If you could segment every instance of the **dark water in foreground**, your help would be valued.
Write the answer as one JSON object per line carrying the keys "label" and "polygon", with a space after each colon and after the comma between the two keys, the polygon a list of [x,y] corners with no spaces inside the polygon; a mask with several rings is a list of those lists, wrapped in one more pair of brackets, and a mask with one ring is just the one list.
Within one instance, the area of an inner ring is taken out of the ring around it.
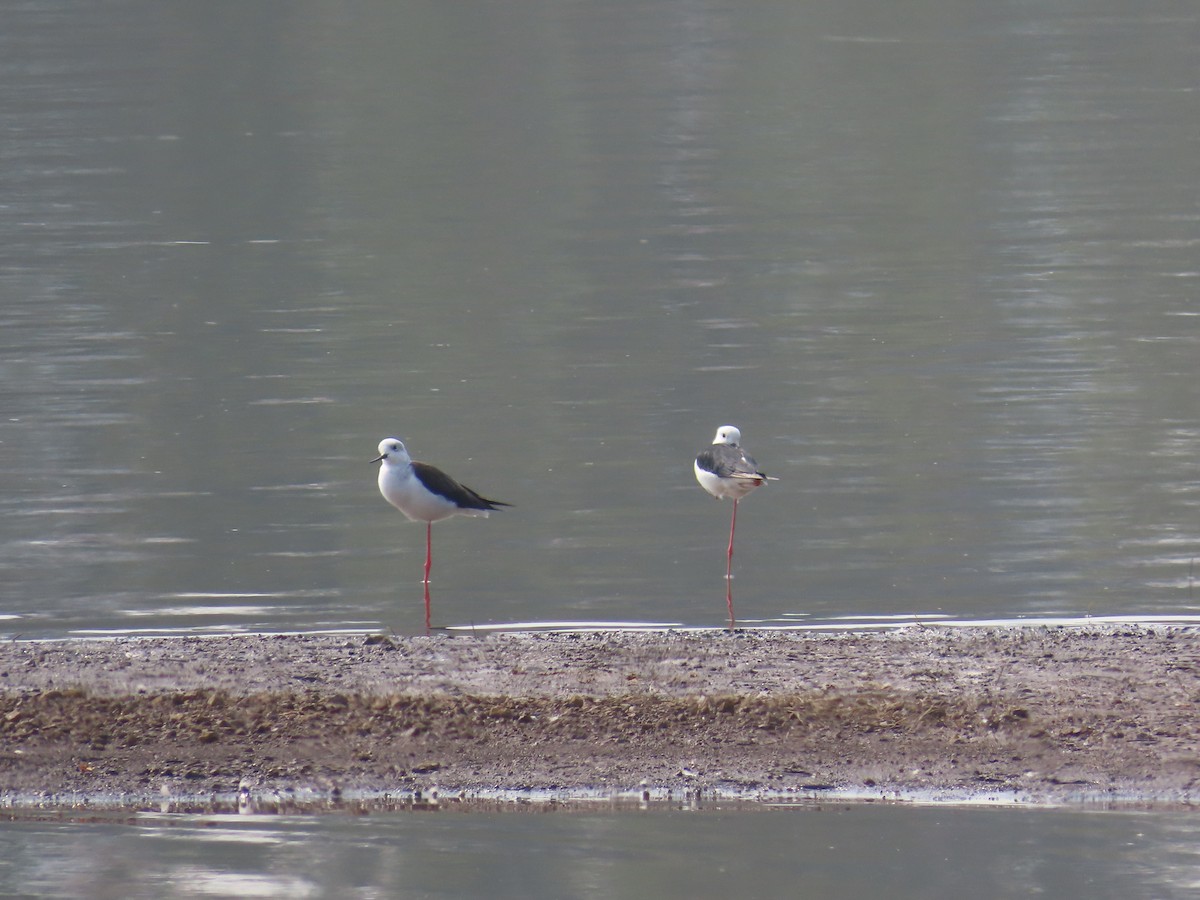
{"label": "dark water in foreground", "polygon": [[48,897],[342,897],[643,898],[748,897],[896,898],[1027,897],[1163,898],[1191,896],[1200,888],[1200,825],[1191,814],[1095,813],[1044,810],[815,805],[784,809],[594,812],[437,812],[348,817],[139,816],[131,822],[56,823],[22,822],[0,828],[0,892]]}

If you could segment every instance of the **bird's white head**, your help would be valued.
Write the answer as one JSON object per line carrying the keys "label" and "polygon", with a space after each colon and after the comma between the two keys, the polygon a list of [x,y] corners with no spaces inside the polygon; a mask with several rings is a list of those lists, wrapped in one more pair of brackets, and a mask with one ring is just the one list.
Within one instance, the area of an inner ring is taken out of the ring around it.
{"label": "bird's white head", "polygon": [[370,462],[382,462],[386,465],[406,465],[412,461],[403,442],[397,438],[389,437],[381,441],[378,446],[379,455]]}
{"label": "bird's white head", "polygon": [[741,437],[740,431],[737,427],[730,425],[724,425],[719,427],[713,440],[713,444],[723,444],[733,446],[739,446]]}

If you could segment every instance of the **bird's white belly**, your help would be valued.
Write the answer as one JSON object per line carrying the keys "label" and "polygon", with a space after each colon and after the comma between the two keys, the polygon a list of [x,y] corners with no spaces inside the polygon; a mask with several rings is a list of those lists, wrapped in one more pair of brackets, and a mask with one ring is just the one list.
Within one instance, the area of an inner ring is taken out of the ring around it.
{"label": "bird's white belly", "polygon": [[743,478],[723,478],[713,473],[702,469],[698,464],[694,464],[694,469],[697,480],[706,491],[715,497],[722,498],[741,499],[763,483],[760,479],[751,477]]}
{"label": "bird's white belly", "polygon": [[411,521],[428,523],[441,520],[456,514],[483,516],[488,514],[486,510],[463,509],[439,495],[429,491],[409,472],[406,477],[386,477],[392,473],[382,470],[379,482],[380,491],[386,500],[400,511]]}

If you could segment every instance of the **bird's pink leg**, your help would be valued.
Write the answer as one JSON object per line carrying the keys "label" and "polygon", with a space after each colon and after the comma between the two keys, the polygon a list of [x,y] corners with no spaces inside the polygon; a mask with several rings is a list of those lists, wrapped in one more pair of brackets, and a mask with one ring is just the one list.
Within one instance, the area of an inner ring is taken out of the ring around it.
{"label": "bird's pink leg", "polygon": [[432,522],[427,522],[427,553],[424,570],[424,592],[425,614],[425,622],[427,633],[430,629],[431,615],[431,606],[429,586],[430,582],[430,575],[432,559],[431,543],[432,533]]}
{"label": "bird's pink leg", "polygon": [[728,547],[727,550],[727,569],[726,578],[731,578],[731,569],[734,541],[734,535],[736,524],[736,519],[738,504],[738,500],[734,498]]}
{"label": "bird's pink leg", "polygon": [[432,559],[431,542],[432,521],[427,524],[427,552],[424,569],[424,582],[429,584]]}
{"label": "bird's pink leg", "polygon": [[733,608],[732,593],[731,572],[734,538],[738,501],[735,497],[733,501],[733,508],[729,541],[727,552],[727,571],[726,575],[727,593],[727,606],[729,618],[729,629],[735,629],[735,618]]}

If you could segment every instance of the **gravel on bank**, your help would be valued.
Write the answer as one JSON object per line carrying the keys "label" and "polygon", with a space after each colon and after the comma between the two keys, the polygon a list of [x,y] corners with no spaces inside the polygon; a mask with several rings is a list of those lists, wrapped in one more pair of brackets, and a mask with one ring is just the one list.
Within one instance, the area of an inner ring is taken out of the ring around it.
{"label": "gravel on bank", "polygon": [[915,628],[886,632],[611,632],[410,637],[293,635],[10,642],[0,646],[0,807],[144,806],[152,799],[240,798],[258,803],[296,797],[320,804],[348,797],[413,798],[549,797],[559,800],[610,795],[767,799],[817,797],[1190,806],[1200,800],[1200,631],[1190,627]]}

